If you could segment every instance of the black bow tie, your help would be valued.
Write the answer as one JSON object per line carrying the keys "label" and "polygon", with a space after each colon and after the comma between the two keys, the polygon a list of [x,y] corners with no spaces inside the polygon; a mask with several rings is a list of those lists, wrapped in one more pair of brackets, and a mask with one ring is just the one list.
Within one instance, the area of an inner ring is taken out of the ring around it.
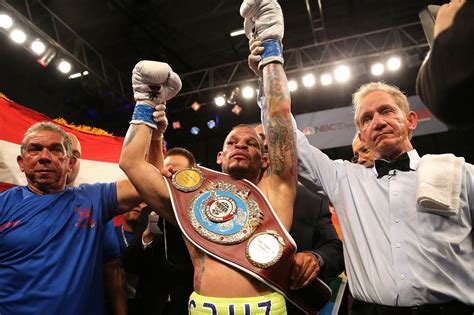
{"label": "black bow tie", "polygon": [[391,171],[389,170],[397,169],[401,171],[410,171],[410,159],[407,153],[404,153],[395,160],[391,161],[381,160],[376,160],[374,161],[376,170],[378,174],[377,178],[381,178],[386,175]]}

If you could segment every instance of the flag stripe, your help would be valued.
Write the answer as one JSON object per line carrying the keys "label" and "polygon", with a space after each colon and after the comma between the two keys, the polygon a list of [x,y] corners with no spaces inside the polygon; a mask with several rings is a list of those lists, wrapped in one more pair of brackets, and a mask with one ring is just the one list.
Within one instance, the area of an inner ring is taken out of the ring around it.
{"label": "flag stripe", "polygon": [[[49,118],[42,114],[20,105],[2,98],[0,98],[0,139],[6,141],[13,143],[20,144],[24,133],[31,125],[40,121],[53,121]],[[64,129],[76,135],[81,143],[83,152],[84,159],[115,163],[119,160],[123,139],[122,137],[116,137],[90,134],[74,130],[66,126],[59,125]]]}

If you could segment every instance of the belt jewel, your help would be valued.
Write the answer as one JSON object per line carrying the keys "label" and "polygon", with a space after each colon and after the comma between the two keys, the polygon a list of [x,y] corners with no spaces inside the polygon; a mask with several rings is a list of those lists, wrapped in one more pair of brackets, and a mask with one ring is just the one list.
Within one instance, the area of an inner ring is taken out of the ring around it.
{"label": "belt jewel", "polygon": [[245,240],[251,236],[259,224],[261,219],[261,215],[258,203],[251,198],[249,198],[250,190],[240,190],[233,184],[222,181],[211,182],[203,189],[197,193],[190,201],[187,212],[188,218],[194,230],[203,237],[213,242],[220,244],[236,244]]}
{"label": "belt jewel", "polygon": [[201,186],[204,179],[202,173],[199,169],[195,168],[187,168],[179,171],[175,173],[172,177],[172,184],[179,190],[185,192],[191,192],[197,190]]}
{"label": "belt jewel", "polygon": [[260,268],[268,268],[274,265],[281,257],[283,253],[284,242],[282,237],[276,231],[270,230],[266,231],[255,235],[248,241],[246,249],[246,256],[249,261],[254,265]]}

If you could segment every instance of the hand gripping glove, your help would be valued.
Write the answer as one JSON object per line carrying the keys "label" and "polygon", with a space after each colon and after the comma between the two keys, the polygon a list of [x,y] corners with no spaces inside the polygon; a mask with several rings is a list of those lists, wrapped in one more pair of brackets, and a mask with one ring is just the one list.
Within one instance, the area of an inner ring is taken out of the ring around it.
{"label": "hand gripping glove", "polygon": [[135,110],[132,116],[131,124],[145,124],[156,129],[157,125],[153,118],[154,107],[165,102],[173,97],[180,91],[182,84],[178,75],[172,71],[171,67],[166,63],[145,60],[137,63],[132,72],[132,83],[134,95],[136,102]]}
{"label": "hand gripping glove", "polygon": [[246,34],[249,39],[254,38],[262,42],[262,46],[264,47],[264,51],[261,55],[262,59],[259,64],[259,69],[262,69],[264,65],[275,61],[283,64],[282,45],[281,41],[284,35],[284,21],[282,11],[280,6],[276,0],[244,0],[240,8],[240,15],[245,18],[244,23],[244,27]]}

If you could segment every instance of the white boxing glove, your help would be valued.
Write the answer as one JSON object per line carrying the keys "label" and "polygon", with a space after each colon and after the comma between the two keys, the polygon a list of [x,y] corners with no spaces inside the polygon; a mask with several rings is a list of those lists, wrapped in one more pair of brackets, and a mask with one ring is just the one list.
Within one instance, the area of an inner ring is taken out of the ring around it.
{"label": "white boxing glove", "polygon": [[282,41],[284,34],[284,21],[282,11],[280,6],[276,0],[244,0],[240,8],[240,13],[243,18],[245,18],[244,23],[244,28],[248,39],[254,38],[261,41],[268,39],[276,39]]}
{"label": "white boxing glove", "polygon": [[182,84],[179,77],[171,68],[167,63],[145,60],[137,63],[132,72],[132,83],[134,95],[137,104],[132,117],[131,124],[145,124],[156,129],[157,125],[153,118],[154,106],[164,103],[173,97],[180,91]]}
{"label": "white boxing glove", "polygon": [[263,58],[259,64],[259,68],[262,69],[264,65],[275,61],[283,64],[282,43],[281,44],[284,34],[284,21],[282,11],[280,6],[276,0],[244,0],[240,8],[240,15],[245,18],[244,25],[245,32],[249,40],[253,38],[262,41],[262,46],[264,47],[264,51],[261,56]]}

